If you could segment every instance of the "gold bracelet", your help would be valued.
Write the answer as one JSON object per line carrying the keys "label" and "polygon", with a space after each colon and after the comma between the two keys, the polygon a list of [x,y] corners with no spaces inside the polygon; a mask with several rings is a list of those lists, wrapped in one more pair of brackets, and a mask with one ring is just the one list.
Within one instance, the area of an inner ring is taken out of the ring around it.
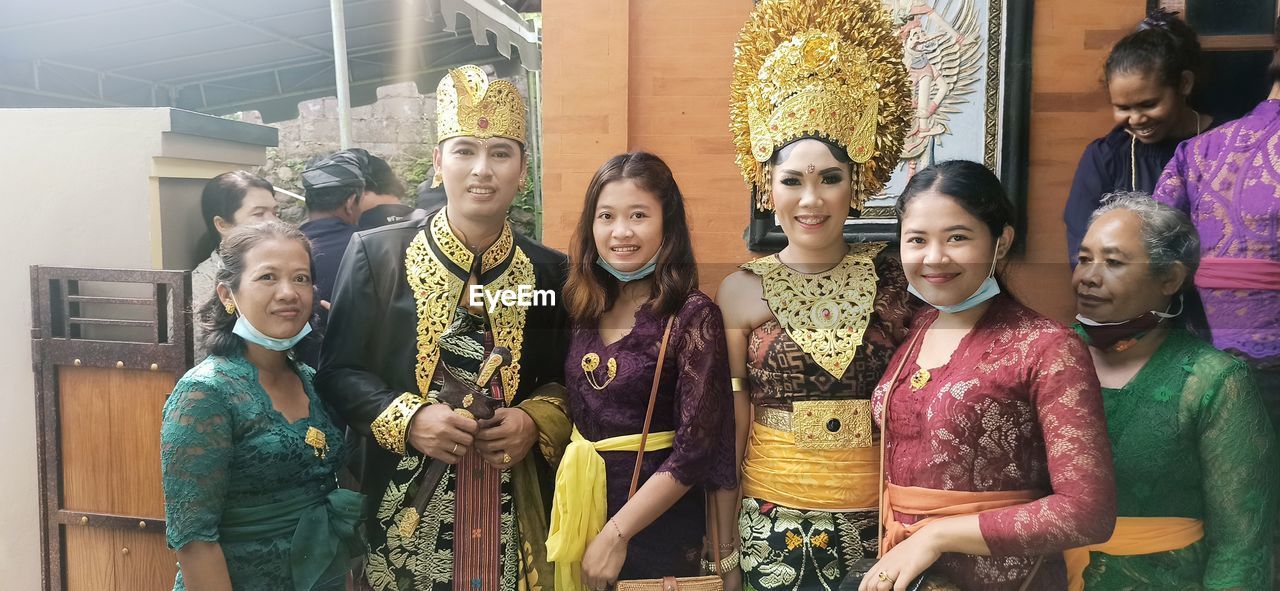
{"label": "gold bracelet", "polygon": [[609,521],[614,527],[617,534],[618,539],[625,542],[627,539],[623,534],[623,533],[619,526],[614,519],[610,519]]}
{"label": "gold bracelet", "polygon": [[731,380],[731,386],[732,392],[746,392],[750,390],[747,378],[733,377]]}

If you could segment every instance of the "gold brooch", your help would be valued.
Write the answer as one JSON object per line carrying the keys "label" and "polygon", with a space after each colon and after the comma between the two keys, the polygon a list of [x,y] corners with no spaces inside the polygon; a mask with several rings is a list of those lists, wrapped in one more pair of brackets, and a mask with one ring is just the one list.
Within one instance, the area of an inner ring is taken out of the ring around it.
{"label": "gold brooch", "polygon": [[913,374],[910,381],[910,386],[913,391],[918,391],[927,385],[931,378],[931,373],[926,368],[921,368]]}
{"label": "gold brooch", "polygon": [[599,367],[600,361],[600,356],[595,353],[588,353],[581,359],[581,366],[589,383],[594,389],[598,391],[602,390],[606,387],[616,378],[617,372],[617,363],[615,358],[610,358],[607,360],[606,367],[607,374],[606,379],[602,384],[597,381],[593,372]]}
{"label": "gold brooch", "polygon": [[305,436],[305,443],[313,448],[316,456],[323,460],[327,456],[328,448],[325,433],[313,426],[309,426]]}

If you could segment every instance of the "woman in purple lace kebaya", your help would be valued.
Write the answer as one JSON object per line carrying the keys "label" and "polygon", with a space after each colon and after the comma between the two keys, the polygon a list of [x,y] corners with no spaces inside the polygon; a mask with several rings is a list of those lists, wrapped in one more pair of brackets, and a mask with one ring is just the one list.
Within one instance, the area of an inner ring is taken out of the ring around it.
{"label": "woman in purple lace kebaya", "polygon": [[[547,556],[556,563],[556,589],[603,589],[619,580],[699,575],[706,519],[704,492],[736,488],[733,410],[721,310],[697,288],[697,273],[681,194],[667,165],[651,153],[637,152],[616,156],[604,164],[589,184],[584,208],[571,247],[571,268],[565,298],[573,323],[569,355],[565,361],[565,377],[574,432],[558,471]],[[637,488],[629,500],[639,444],[666,326],[670,327]],[[734,507],[725,506],[716,519],[726,561],[733,561]]]}

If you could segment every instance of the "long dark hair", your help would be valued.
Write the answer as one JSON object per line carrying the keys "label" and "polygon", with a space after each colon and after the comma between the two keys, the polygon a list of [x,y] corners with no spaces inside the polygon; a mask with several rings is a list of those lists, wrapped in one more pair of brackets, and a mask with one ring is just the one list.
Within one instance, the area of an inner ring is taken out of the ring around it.
{"label": "long dark hair", "polygon": [[595,244],[593,229],[596,210],[601,192],[610,183],[625,179],[632,180],[640,188],[656,196],[662,205],[663,239],[658,254],[651,294],[651,310],[660,317],[677,313],[683,305],[689,293],[698,287],[698,274],[685,212],[684,199],[669,167],[657,155],[639,151],[613,156],[597,171],[589,183],[582,212],[571,243],[570,270],[564,291],[568,310],[573,320],[581,324],[595,323],[614,302],[619,295],[619,283],[596,264],[599,254]]}
{"label": "long dark hair", "polygon": [[[238,291],[245,268],[245,259],[252,249],[268,240],[286,240],[295,241],[302,245],[310,258],[312,249],[309,240],[300,230],[284,222],[270,221],[249,225],[237,226],[220,244],[218,250],[221,261],[215,276],[216,283],[226,283],[233,294]],[[245,346],[243,340],[232,333],[237,317],[227,312],[216,290],[198,311],[197,320],[204,329],[203,346],[212,355],[226,356],[242,352]]]}
{"label": "long dark hair", "polygon": [[[910,202],[924,192],[933,191],[949,197],[967,212],[981,221],[990,232],[993,242],[1001,235],[1005,227],[1016,227],[1016,212],[999,178],[990,170],[981,164],[964,160],[951,160],[934,164],[916,173],[908,182],[903,192],[896,200],[895,207],[899,220],[903,217]],[[1003,268],[997,268],[996,277],[1003,291],[1009,292],[1003,280]],[[1009,249],[1021,238],[1015,234]]]}
{"label": "long dark hair", "polygon": [[1200,65],[1201,49],[1196,32],[1174,13],[1161,9],[1156,9],[1140,22],[1135,31],[1124,37],[1112,49],[1105,64],[1105,79],[1109,82],[1114,74],[1136,72],[1149,76],[1154,75],[1163,86],[1179,88],[1184,71],[1197,72]]}
{"label": "long dark hair", "polygon": [[246,171],[240,170],[219,174],[205,184],[201,196],[201,213],[206,226],[206,234],[203,239],[199,253],[209,252],[218,247],[221,239],[214,222],[214,217],[220,217],[230,223],[235,223],[234,214],[241,207],[244,198],[252,188],[263,189],[274,194],[274,187],[269,181]]}

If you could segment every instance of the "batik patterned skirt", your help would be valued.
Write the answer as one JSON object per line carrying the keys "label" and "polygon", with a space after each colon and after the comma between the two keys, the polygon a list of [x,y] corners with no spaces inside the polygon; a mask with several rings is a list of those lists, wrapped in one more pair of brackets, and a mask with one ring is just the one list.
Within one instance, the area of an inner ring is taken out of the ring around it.
{"label": "batik patterned skirt", "polygon": [[741,541],[741,566],[744,578],[744,589],[759,591],[806,591],[811,590],[836,591],[856,560],[875,557],[877,552],[878,512],[874,510],[846,512],[813,511],[786,507],[760,499],[747,497],[743,500],[739,518]]}

